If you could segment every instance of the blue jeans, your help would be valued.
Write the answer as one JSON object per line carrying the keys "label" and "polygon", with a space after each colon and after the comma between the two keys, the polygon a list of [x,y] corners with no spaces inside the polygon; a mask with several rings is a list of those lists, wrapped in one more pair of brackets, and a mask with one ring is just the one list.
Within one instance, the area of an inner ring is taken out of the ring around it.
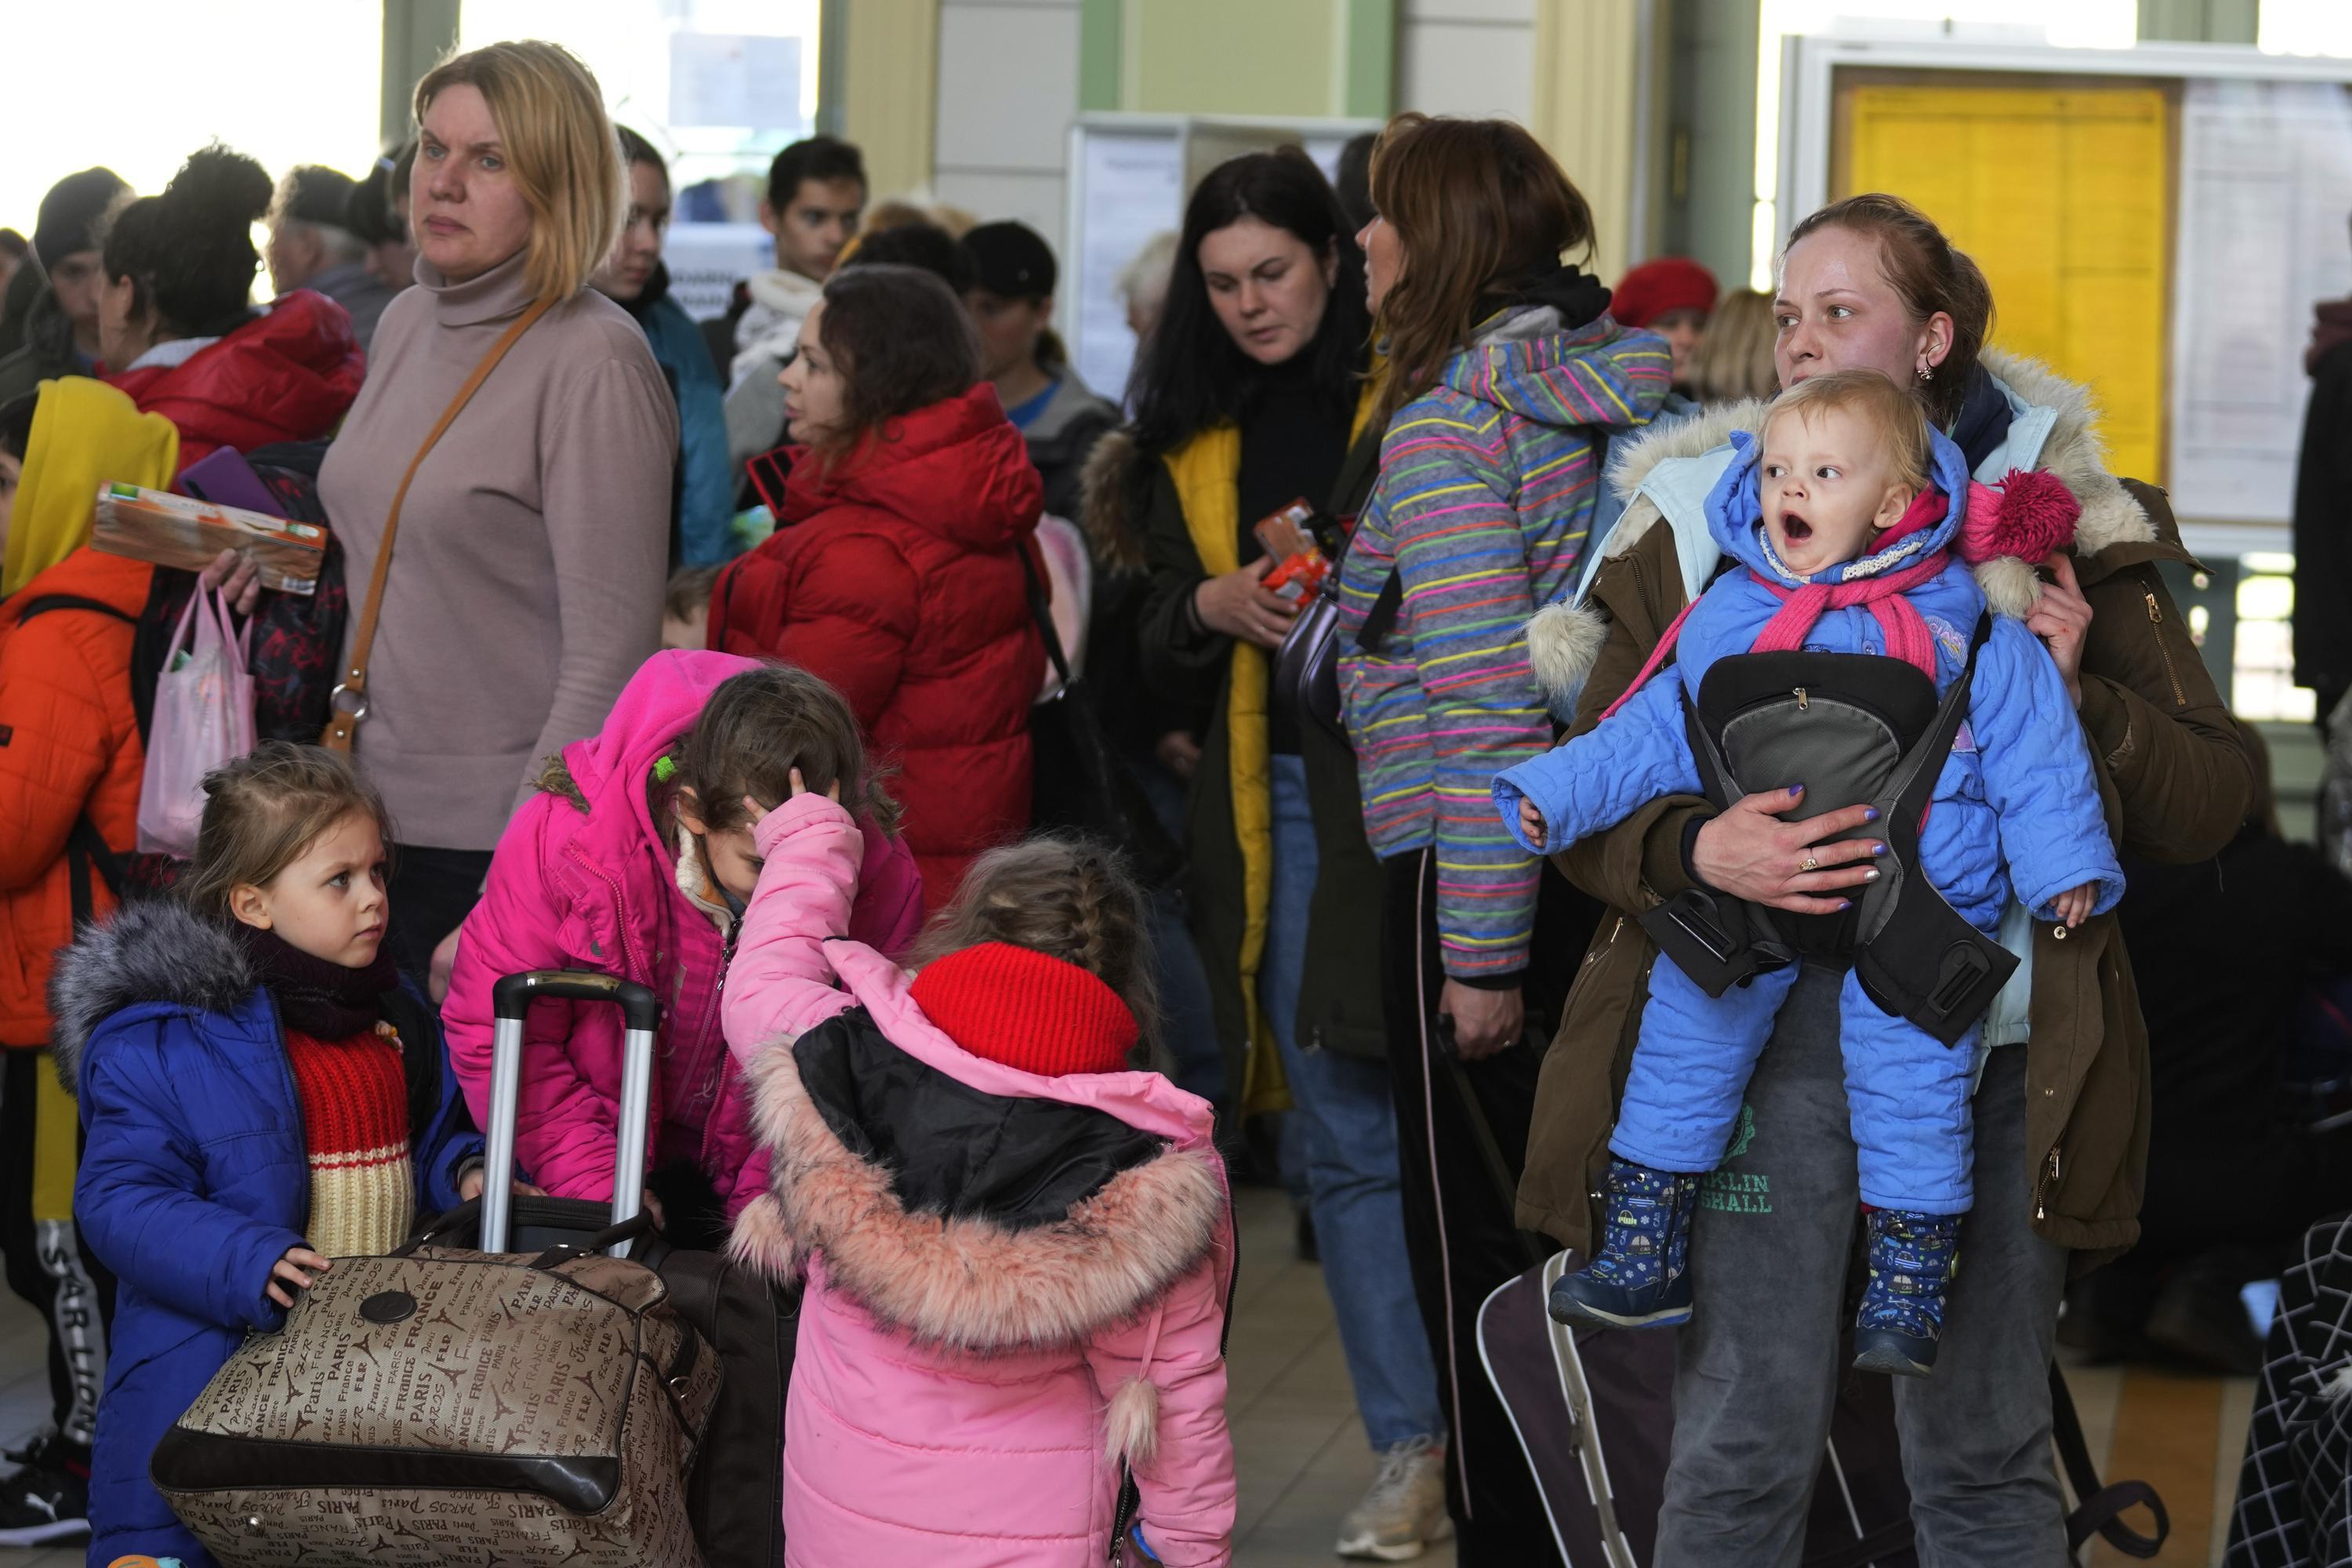
{"label": "blue jeans", "polygon": [[1293,1122],[1299,1126],[1309,1205],[1349,1376],[1368,1437],[1375,1450],[1444,1433],[1434,1369],[1408,1264],[1401,1195],[1396,1124],[1386,1063],[1299,1047],[1295,1037],[1309,906],[1318,871],[1318,852],[1303,762],[1296,754],[1272,757],[1273,879],[1269,931],[1259,978],[1259,998],[1276,1037],[1294,1100]]}
{"label": "blue jeans", "polygon": [[[1161,1038],[1174,1069],[1169,1076],[1179,1087],[1210,1102],[1222,1119],[1230,1108],[1223,1053],[1219,1046],[1209,984],[1202,957],[1190,931],[1182,893],[1171,887],[1151,893],[1148,918],[1154,945],[1155,982],[1161,1012]],[[1137,761],[1128,765],[1166,831],[1181,843],[1186,837],[1186,785],[1156,761]]]}

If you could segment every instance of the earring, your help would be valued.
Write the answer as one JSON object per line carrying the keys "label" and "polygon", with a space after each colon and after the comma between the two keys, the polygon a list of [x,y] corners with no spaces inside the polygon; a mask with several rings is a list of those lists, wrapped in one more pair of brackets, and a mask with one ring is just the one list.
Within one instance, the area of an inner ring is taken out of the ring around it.
{"label": "earring", "polygon": [[1923,384],[1932,381],[1934,372],[1932,366],[1923,363],[1917,369],[1916,374],[1917,379]]}

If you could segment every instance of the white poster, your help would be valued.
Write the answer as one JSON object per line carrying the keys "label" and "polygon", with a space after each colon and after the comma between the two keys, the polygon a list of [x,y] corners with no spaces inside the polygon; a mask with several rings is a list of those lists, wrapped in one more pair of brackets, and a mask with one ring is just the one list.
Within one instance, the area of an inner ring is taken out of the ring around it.
{"label": "white poster", "polygon": [[808,129],[801,112],[802,39],[793,37],[713,34],[681,30],[670,35],[670,91],[668,122],[674,127],[717,127],[801,134]]}
{"label": "white poster", "polygon": [[2168,478],[2173,509],[2182,519],[2273,523],[2289,521],[2308,379],[2303,364],[2316,301],[2352,294],[2352,97],[2336,84],[2190,81],[2182,115],[2169,401],[2171,457]]}
{"label": "white poster", "polygon": [[1079,374],[1095,392],[1117,403],[1123,395],[1137,343],[1113,285],[1118,272],[1157,234],[1181,225],[1183,195],[1181,138],[1176,130],[1113,131],[1091,128],[1085,132],[1077,232],[1072,238],[1076,262],[1076,341],[1071,349]]}
{"label": "white poster", "polygon": [[670,295],[696,320],[705,320],[726,313],[736,281],[775,266],[773,237],[758,224],[673,224],[665,239],[664,258],[670,272]]}

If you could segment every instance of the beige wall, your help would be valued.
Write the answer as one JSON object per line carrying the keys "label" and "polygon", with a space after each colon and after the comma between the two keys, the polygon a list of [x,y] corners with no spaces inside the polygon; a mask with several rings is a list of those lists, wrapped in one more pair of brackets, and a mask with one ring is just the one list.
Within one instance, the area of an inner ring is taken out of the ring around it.
{"label": "beige wall", "polygon": [[[847,13],[847,133],[865,143],[877,196],[920,189],[988,216],[1014,216],[1057,239],[1062,230],[1068,124],[1078,111],[1082,0],[854,0]],[[1396,106],[1442,113],[1505,115],[1530,125],[1593,203],[1601,237],[1595,268],[1613,279],[1639,247],[1630,234],[1636,98],[1634,0],[1397,0]],[[1307,116],[1335,114],[1344,91],[1345,0],[1119,0],[1122,107],[1141,111]]]}

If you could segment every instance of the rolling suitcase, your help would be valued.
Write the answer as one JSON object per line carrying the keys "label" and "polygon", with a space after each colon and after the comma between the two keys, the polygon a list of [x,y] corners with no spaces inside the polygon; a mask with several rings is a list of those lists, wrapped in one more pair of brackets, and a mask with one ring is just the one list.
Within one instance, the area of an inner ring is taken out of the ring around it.
{"label": "rolling suitcase", "polygon": [[[1549,1289],[1571,1259],[1564,1253],[1498,1287],[1481,1309],[1477,1334],[1486,1373],[1507,1407],[1543,1498],[1561,1558],[1572,1568],[1645,1568],[1652,1563],[1672,1437],[1675,1331],[1669,1330],[1619,1331],[1554,1323],[1544,1310]],[[1807,1568],[1908,1568],[1917,1563],[1889,1379],[1853,1373],[1841,1384],[1807,1520],[1802,1561]],[[2055,1447],[2074,1505],[2066,1521],[2070,1549],[2078,1552],[2095,1534],[2129,1557],[2154,1558],[2169,1532],[2168,1519],[2159,1496],[2143,1481],[2101,1485],[2063,1374],[2054,1365],[2051,1371]],[[2133,1507],[2146,1507],[2154,1521],[2153,1534],[2141,1535],[2123,1521]]]}
{"label": "rolling suitcase", "polygon": [[[1543,1501],[1560,1559],[1570,1568],[1652,1568],[1672,1443],[1675,1332],[1664,1327],[1631,1331],[1558,1324],[1545,1310],[1551,1288],[1576,1258],[1522,1236],[1532,1267],[1496,1288],[1481,1305],[1475,1331],[1485,1372],[1507,1412]],[[1917,1562],[1889,1378],[1848,1373],[1838,1391],[1824,1458],[1811,1498],[1801,1557],[1805,1568],[1914,1568]],[[2066,1521],[2070,1552],[2096,1535],[2127,1556],[2156,1557],[2170,1530],[2159,1495],[2144,1481],[2101,1486],[2062,1371],[2050,1371],[2055,1447],[2075,1504]],[[1446,1076],[1467,1111],[1481,1163],[1507,1205],[1516,1197],[1517,1182],[1457,1059],[1448,1054]],[[2140,1535],[2122,1517],[2134,1507],[2146,1507],[2155,1522],[2154,1535]]]}
{"label": "rolling suitcase", "polygon": [[[669,1305],[718,1352],[725,1374],[688,1481],[687,1512],[706,1568],[781,1568],[783,1553],[781,1458],[785,1402],[797,1333],[799,1289],[772,1281],[723,1253],[673,1247],[656,1232],[634,1240],[632,1257],[658,1274],[669,1291]],[[587,1244],[612,1223],[606,1205],[583,1200],[512,1194],[507,1205],[508,1249],[532,1253]],[[429,1224],[423,1239],[433,1245],[476,1247],[487,1220],[477,1206],[468,1205]],[[531,994],[493,994],[499,1030],[520,1028]],[[639,1093],[622,1108],[621,1126],[645,1126],[648,1119],[647,1095]],[[634,1192],[645,1178],[642,1158],[626,1175]],[[494,1097],[492,1121],[500,1120]]]}
{"label": "rolling suitcase", "polygon": [[[631,1254],[650,1230],[639,1211],[658,1002],[649,990],[612,976],[549,972],[509,976],[498,984],[490,1114],[478,1250],[448,1247],[441,1226],[389,1257],[345,1258],[299,1299],[280,1331],[250,1336],[155,1449],[150,1473],[182,1520],[227,1568],[342,1562],[413,1568],[571,1564],[696,1568],[700,1561],[687,1510],[688,1476],[719,1393],[719,1359],[680,1314],[661,1275]],[[523,1015],[535,995],[621,1005],[628,1026],[614,1200],[600,1231],[534,1251],[507,1251]]]}

